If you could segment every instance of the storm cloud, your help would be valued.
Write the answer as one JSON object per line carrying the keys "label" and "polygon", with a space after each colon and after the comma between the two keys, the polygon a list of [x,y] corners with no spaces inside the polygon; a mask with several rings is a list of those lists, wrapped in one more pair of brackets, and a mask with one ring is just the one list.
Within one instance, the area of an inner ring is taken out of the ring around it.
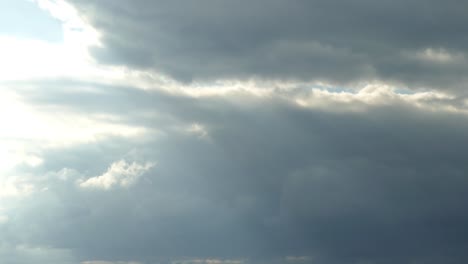
{"label": "storm cloud", "polygon": [[125,65],[162,72],[182,81],[201,80],[262,78],[267,79],[321,81],[342,85],[352,85],[357,82],[377,80],[411,88],[465,89],[466,81],[467,62],[466,55],[468,43],[464,34],[467,30],[466,2],[457,1],[369,1],[365,0],[349,1],[296,0],[292,1],[273,0],[235,1],[159,1],[139,0],[130,2],[118,1],[69,0],[100,33],[102,46],[92,48],[92,53],[98,61],[109,64]]}
{"label": "storm cloud", "polygon": [[[265,97],[239,93],[228,96],[212,96],[197,98],[158,91],[143,91],[132,88],[97,85],[91,90],[50,88],[46,96],[39,90],[25,89],[24,99],[39,109],[58,107],[64,112],[86,111],[87,116],[103,115],[113,120],[112,116],[119,116],[120,122],[148,128],[147,134],[135,138],[105,137],[89,143],[66,147],[44,148],[38,153],[45,161],[38,168],[25,166],[17,170],[27,175],[33,169],[35,177],[28,179],[38,187],[1,228],[4,242],[14,237],[19,245],[40,245],[44,248],[71,249],[74,261],[106,260],[144,263],[218,261],[241,263],[415,263],[462,263],[466,258],[467,185],[466,173],[467,118],[465,114],[442,110],[432,113],[396,98],[390,106],[372,105],[357,101],[329,103],[329,110],[298,105],[295,101],[279,96]],[[140,176],[130,185],[123,185],[118,188],[83,188],[83,183],[96,181],[97,176],[115,175],[117,170],[130,175],[132,165]],[[351,106],[359,111],[336,112],[332,109]],[[154,162],[155,166],[142,167],[145,162]],[[78,96],[79,104],[73,104]]]}
{"label": "storm cloud", "polygon": [[468,103],[464,88],[466,84],[468,5],[459,1],[410,1],[262,0],[240,1],[80,0],[38,0],[33,2],[63,26],[63,44],[2,35],[0,92],[0,262],[10,264],[267,264],[460,264],[468,261],[468,162]]}

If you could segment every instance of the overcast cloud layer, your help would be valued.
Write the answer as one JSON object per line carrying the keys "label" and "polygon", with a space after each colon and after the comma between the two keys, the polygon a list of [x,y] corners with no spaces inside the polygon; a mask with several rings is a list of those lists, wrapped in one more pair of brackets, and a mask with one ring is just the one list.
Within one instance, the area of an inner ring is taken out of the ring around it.
{"label": "overcast cloud layer", "polygon": [[280,79],[318,80],[341,84],[351,84],[358,81],[382,80],[411,88],[424,87],[447,89],[464,89],[467,80],[465,74],[468,68],[467,53],[468,43],[464,33],[468,30],[467,2],[463,1],[384,0],[378,1],[295,0],[291,1],[278,0],[218,1],[213,0],[191,1],[168,1],[138,0],[130,2],[121,0],[70,0],[102,35],[102,47],[92,49],[94,56],[103,63],[130,65],[144,69],[153,68],[184,81],[229,78],[247,78],[254,77]]}
{"label": "overcast cloud layer", "polygon": [[[66,256],[72,263],[94,260],[152,263],[182,261],[231,261],[255,263],[463,263],[467,258],[467,203],[466,152],[468,127],[466,114],[441,110],[433,112],[415,107],[413,102],[382,94],[380,98],[393,103],[389,106],[371,105],[363,101],[329,102],[332,111],[300,106],[282,96],[262,97],[240,93],[225,97],[195,98],[95,84],[91,90],[88,84],[74,84],[73,88],[63,89],[63,83],[49,84],[47,94],[41,89],[15,87],[27,103],[42,111],[58,110],[64,113],[78,113],[91,117],[102,116],[101,123],[110,121],[146,128],[146,132],[138,137],[102,136],[86,143],[52,147],[36,147],[35,152],[44,162],[35,166],[24,164],[16,167],[16,173],[23,178],[15,186],[31,185],[30,191],[21,198],[10,195],[5,211],[8,220],[0,227],[2,244],[25,247],[63,256],[53,263],[65,263]],[[426,108],[444,109],[451,101],[425,101]],[[15,256],[11,263],[34,263]],[[358,111],[334,112],[339,108]],[[112,179],[110,185],[102,179]]]}
{"label": "overcast cloud layer", "polygon": [[[0,68],[4,74],[0,78],[0,263],[13,264],[324,264],[463,264],[468,262],[468,152],[468,106],[465,89],[467,5],[461,2],[395,1],[214,1],[75,0],[63,1],[37,0],[38,5],[63,24],[63,44],[0,35]],[[98,34],[100,46],[92,39]]]}

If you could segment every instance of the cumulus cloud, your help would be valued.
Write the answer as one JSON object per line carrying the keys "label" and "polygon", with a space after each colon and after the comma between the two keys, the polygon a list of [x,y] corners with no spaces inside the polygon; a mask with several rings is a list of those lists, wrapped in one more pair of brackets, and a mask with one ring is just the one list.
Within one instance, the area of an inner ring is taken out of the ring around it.
{"label": "cumulus cloud", "polygon": [[111,164],[106,172],[99,176],[92,177],[86,180],[79,183],[79,186],[85,188],[94,188],[107,190],[112,188],[116,186],[123,187],[128,187],[136,182],[140,176],[141,176],[155,165],[152,163],[145,163],[143,164],[135,162],[130,163],[124,160],[120,160]]}

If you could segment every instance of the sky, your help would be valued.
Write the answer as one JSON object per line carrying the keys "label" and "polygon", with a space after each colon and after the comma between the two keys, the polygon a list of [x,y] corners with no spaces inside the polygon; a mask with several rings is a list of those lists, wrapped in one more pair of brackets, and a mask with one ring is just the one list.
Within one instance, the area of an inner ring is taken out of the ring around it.
{"label": "sky", "polygon": [[191,1],[133,0],[0,0],[0,262],[8,264],[438,264],[459,264],[468,262],[468,95],[466,91],[468,83],[468,2],[449,0],[349,0],[207,0]]}

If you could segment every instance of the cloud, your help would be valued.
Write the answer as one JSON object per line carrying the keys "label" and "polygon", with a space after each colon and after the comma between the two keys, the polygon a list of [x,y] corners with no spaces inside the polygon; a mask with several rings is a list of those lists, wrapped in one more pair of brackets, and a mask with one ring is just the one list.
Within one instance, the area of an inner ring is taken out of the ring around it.
{"label": "cloud", "polygon": [[79,186],[83,188],[94,188],[107,190],[117,186],[123,187],[127,187],[135,183],[137,179],[155,165],[151,163],[142,164],[135,162],[129,163],[124,160],[120,160],[111,164],[107,171],[102,175],[90,178],[84,181],[79,183]]}
{"label": "cloud", "polygon": [[[283,91],[268,91],[258,94],[248,89],[194,96],[158,90],[146,90],[97,84],[92,89],[78,89],[82,83],[74,83],[73,90],[50,89],[45,93],[35,90],[17,90],[25,104],[41,110],[54,105],[55,112],[69,112],[80,117],[99,116],[118,116],[118,122],[126,127],[144,127],[147,132],[138,136],[109,134],[91,141],[78,141],[73,144],[39,145],[35,152],[44,161],[36,167],[17,166],[14,172],[35,184],[37,191],[3,206],[9,221],[1,225],[2,242],[11,245],[29,245],[33,248],[63,248],[78,263],[94,260],[114,262],[168,263],[187,260],[241,260],[247,263],[360,263],[463,262],[466,258],[466,234],[467,181],[464,172],[468,169],[465,161],[468,130],[464,99],[439,92],[400,92],[392,87],[372,86],[356,92],[349,91],[317,90],[300,87]],[[200,140],[199,135],[201,128],[209,133],[209,140]],[[151,170],[150,159],[158,162],[157,170]],[[97,175],[77,184],[86,175]],[[189,133],[196,123],[201,127]],[[107,191],[88,191],[89,187]],[[1,255],[11,256],[6,249]]]}
{"label": "cloud", "polygon": [[8,222],[9,220],[8,216],[4,215],[0,215],[0,225]]}
{"label": "cloud", "polygon": [[4,177],[0,178],[0,198],[11,197],[21,197],[26,196],[31,194],[35,189],[34,185],[26,179],[25,179],[21,177],[6,177],[6,178],[2,175],[0,175]]}
{"label": "cloud", "polygon": [[210,258],[206,259],[193,259],[175,260],[171,261],[171,264],[241,264],[246,263],[246,260],[232,259],[223,259]]}
{"label": "cloud", "polygon": [[84,261],[86,262],[81,262],[81,264],[142,264],[139,262],[129,262],[117,261],[118,262],[111,261],[113,262],[109,261]]}
{"label": "cloud", "polygon": [[411,88],[427,88],[463,90],[467,82],[465,74],[468,64],[465,59],[468,43],[460,35],[468,21],[465,14],[466,4],[458,1],[430,2],[419,0],[374,2],[365,0],[349,2],[316,0],[312,1],[219,1],[205,0],[196,3],[181,1],[170,2],[142,0],[134,1],[131,5],[124,1],[68,0],[100,34],[101,45],[90,50],[97,60],[105,64],[118,65],[165,73],[177,79],[187,81],[193,80],[244,79],[255,78],[288,80],[293,79],[319,81],[350,86],[356,82],[378,80]]}
{"label": "cloud", "polygon": [[195,135],[200,138],[203,139],[209,138],[209,136],[208,132],[204,126],[200,124],[196,123],[193,123],[186,129],[187,131],[188,132]]}
{"label": "cloud", "polygon": [[58,264],[76,264],[77,262],[70,256],[70,252],[66,250],[58,248],[42,247],[35,247],[28,245],[22,244],[14,246],[4,244],[0,243],[0,256],[2,256],[2,261],[13,264],[34,263],[39,262],[43,263]]}
{"label": "cloud", "polygon": [[[141,264],[164,263],[249,264],[322,263],[326,264],[399,263],[466,263],[468,188],[467,161],[468,103],[463,91],[466,81],[466,40],[461,36],[466,21],[465,3],[408,1],[296,1],[222,1],[202,0],[196,3],[137,0],[132,2],[81,0],[57,1],[39,0],[35,2],[65,24],[64,44],[2,38],[0,68],[5,70],[0,95],[0,147],[0,260],[14,264],[46,263],[69,264]],[[92,56],[102,65],[94,64],[85,53],[90,44]]]}

